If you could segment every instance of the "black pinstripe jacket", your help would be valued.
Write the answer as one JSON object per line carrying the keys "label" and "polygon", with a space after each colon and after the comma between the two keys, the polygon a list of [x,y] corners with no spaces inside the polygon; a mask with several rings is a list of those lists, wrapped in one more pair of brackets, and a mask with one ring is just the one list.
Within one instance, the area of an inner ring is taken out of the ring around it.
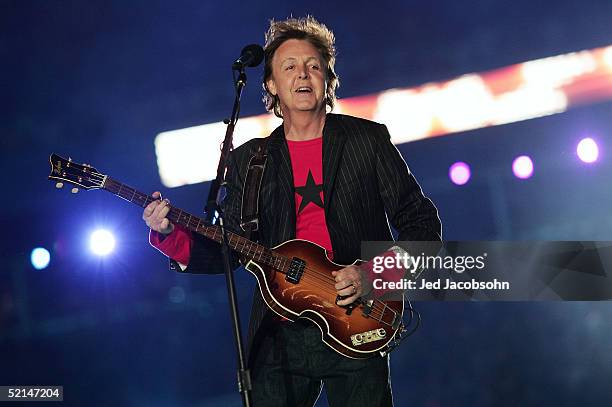
{"label": "black pinstripe jacket", "polygon": [[[422,192],[396,147],[391,142],[386,126],[370,121],[345,115],[327,114],[323,133],[323,175],[324,211],[334,253],[334,261],[341,264],[348,264],[360,257],[361,241],[378,241],[393,240],[388,222],[399,232],[398,240],[419,241],[433,241],[441,239],[441,226],[435,206]],[[289,153],[282,124],[270,136],[268,143],[268,157],[260,194],[260,221],[259,242],[268,247],[272,247],[295,237],[295,210],[293,177]],[[225,219],[228,229],[239,233],[240,208],[242,197],[242,188],[249,159],[254,154],[255,144],[252,140],[239,147],[232,153],[227,175],[227,194],[224,203]],[[184,273],[223,273],[219,245],[200,236],[196,236],[188,266]],[[249,331],[250,345],[267,311],[259,290],[255,289]]]}

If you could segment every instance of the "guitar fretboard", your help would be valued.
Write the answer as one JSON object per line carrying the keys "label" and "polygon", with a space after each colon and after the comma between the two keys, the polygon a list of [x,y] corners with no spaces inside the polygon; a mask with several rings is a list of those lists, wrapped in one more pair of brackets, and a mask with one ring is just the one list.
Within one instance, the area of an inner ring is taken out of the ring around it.
{"label": "guitar fretboard", "polygon": [[[288,269],[291,260],[285,257],[275,253],[263,246],[228,230],[226,230],[229,245],[232,249],[248,259],[252,259],[266,265],[271,266],[279,271],[284,272]],[[222,243],[221,228],[217,225],[211,225],[207,222],[199,217],[175,207],[170,206],[170,210],[167,217],[172,223],[180,225],[191,231],[202,235],[218,243]],[[144,208],[156,199],[107,176],[102,188],[125,200]]]}

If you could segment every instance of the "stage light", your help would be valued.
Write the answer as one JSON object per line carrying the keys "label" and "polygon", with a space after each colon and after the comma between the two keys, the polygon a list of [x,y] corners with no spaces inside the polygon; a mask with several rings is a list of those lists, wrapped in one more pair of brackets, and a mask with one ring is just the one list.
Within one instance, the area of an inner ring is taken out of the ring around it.
{"label": "stage light", "polygon": [[513,173],[517,178],[524,179],[530,178],[533,174],[534,168],[533,163],[530,157],[524,155],[518,157],[514,159],[512,166]]}
{"label": "stage light", "polygon": [[591,138],[584,138],[578,143],[576,151],[578,156],[580,160],[586,163],[593,163],[598,160],[599,151],[597,143]]}
{"label": "stage light", "polygon": [[608,46],[610,47],[605,48],[603,52],[603,59],[604,61],[611,70],[612,68],[612,46]]}
{"label": "stage light", "polygon": [[90,248],[94,254],[101,256],[105,256],[111,253],[115,246],[115,239],[113,235],[108,230],[102,229],[98,229],[91,234],[90,239]]}
{"label": "stage light", "polygon": [[425,89],[421,92],[410,90],[400,90],[394,89],[381,92],[376,100],[373,120],[387,124],[390,134],[400,137],[405,141],[417,140],[425,137],[431,132],[433,123],[433,115],[435,99],[433,97],[435,91],[431,89]]}
{"label": "stage light", "polygon": [[466,184],[469,180],[471,176],[471,172],[470,168],[468,164],[464,162],[455,162],[449,169],[449,177],[454,184],[458,185],[462,185]]}
{"label": "stage light", "polygon": [[31,253],[30,259],[32,264],[35,269],[40,270],[45,269],[49,265],[50,261],[50,253],[47,249],[40,247],[36,247],[38,248],[33,249]]}
{"label": "stage light", "polygon": [[[492,92],[486,85],[482,77],[476,74],[470,74],[450,81],[444,84],[438,92],[434,103],[437,103],[438,121],[446,132],[458,132],[467,129],[484,127],[491,120],[494,109],[494,98]],[[397,115],[405,114],[405,112]]]}

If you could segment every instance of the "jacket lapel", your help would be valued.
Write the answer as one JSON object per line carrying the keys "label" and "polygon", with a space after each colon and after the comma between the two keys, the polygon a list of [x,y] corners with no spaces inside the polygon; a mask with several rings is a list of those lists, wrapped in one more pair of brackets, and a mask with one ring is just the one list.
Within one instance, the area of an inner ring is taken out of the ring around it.
{"label": "jacket lapel", "polygon": [[271,180],[274,187],[270,192],[272,198],[270,202],[274,208],[274,215],[276,220],[274,223],[275,233],[272,234],[279,237],[279,243],[291,239],[295,237],[295,204],[293,176],[289,153],[285,138],[283,126],[282,125],[273,131],[268,142],[269,174]]}
{"label": "jacket lapel", "polygon": [[331,201],[333,197],[334,184],[343,149],[346,141],[346,133],[340,122],[339,118],[332,114],[328,114],[326,120],[323,132],[323,157],[324,205],[326,217],[328,216]]}

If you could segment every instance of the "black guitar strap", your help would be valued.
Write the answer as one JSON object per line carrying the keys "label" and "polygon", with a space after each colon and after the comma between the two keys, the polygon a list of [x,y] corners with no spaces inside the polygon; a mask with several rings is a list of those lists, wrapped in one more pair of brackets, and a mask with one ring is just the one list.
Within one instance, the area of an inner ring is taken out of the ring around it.
{"label": "black guitar strap", "polygon": [[243,188],[241,210],[240,226],[243,231],[247,233],[247,238],[254,241],[258,240],[257,233],[259,229],[259,196],[264,172],[267,159],[267,147],[268,137],[256,140],[257,145],[255,153],[249,161],[245,182]]}

